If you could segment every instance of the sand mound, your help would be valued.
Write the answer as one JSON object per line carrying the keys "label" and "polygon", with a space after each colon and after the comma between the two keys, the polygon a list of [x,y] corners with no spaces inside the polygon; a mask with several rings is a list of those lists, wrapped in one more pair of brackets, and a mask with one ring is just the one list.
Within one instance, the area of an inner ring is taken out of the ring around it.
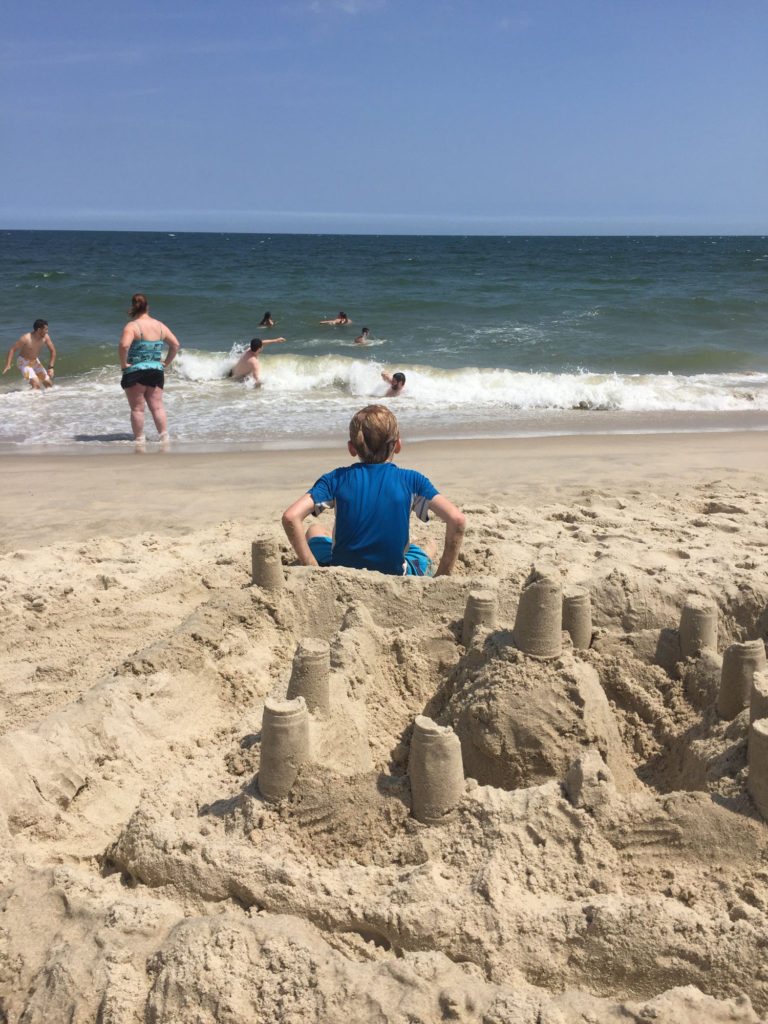
{"label": "sand mound", "polygon": [[[674,631],[689,593],[715,596],[719,646],[764,635],[768,592],[765,558],[740,571],[742,535],[661,561],[639,537],[638,522],[654,522],[654,551],[681,551],[679,514],[656,499],[633,509],[573,505],[510,515],[496,506],[475,507],[460,576],[437,580],[402,580],[343,570],[307,570],[287,564],[282,590],[251,586],[247,524],[233,524],[160,546],[153,538],[53,549],[34,594],[27,583],[36,553],[3,559],[0,596],[7,625],[0,747],[0,1019],[16,1022],[410,1021],[454,1020],[490,1024],[756,1022],[768,1009],[768,975],[762,966],[768,938],[767,829],[746,791],[749,710],[723,722],[715,710],[722,655],[713,650],[663,666],[656,663],[665,630]],[[270,804],[258,792],[264,699],[287,696],[296,648],[309,639],[328,644],[330,714],[310,717],[310,752],[287,798]],[[562,581],[589,587],[596,635],[588,651],[565,644],[555,658],[532,659],[513,644],[513,624],[533,545],[547,563],[569,567]],[[461,743],[466,783],[456,809],[437,827],[413,817],[408,767],[416,715],[453,728]],[[461,643],[466,596],[480,585],[498,599],[497,622]],[[763,511],[739,497],[739,530],[757,531]],[[42,651],[23,643],[32,623],[51,637]],[[697,516],[737,516],[726,495]]]}

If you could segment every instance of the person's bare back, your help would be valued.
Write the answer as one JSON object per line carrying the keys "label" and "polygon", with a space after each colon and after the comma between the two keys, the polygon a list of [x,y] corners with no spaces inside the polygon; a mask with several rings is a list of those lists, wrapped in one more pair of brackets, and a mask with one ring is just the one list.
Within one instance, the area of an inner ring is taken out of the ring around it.
{"label": "person's bare back", "polygon": [[252,375],[257,386],[261,384],[259,373],[259,355],[264,344],[282,343],[286,339],[281,337],[273,339],[252,339],[249,346],[229,372],[229,377],[238,379],[242,379]]}

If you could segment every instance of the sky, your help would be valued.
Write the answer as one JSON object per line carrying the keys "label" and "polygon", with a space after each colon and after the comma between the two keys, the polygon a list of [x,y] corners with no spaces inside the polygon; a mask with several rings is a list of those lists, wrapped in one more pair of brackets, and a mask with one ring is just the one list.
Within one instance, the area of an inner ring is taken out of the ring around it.
{"label": "sky", "polygon": [[0,228],[435,234],[768,234],[768,3],[764,0],[221,0],[4,0],[0,22],[0,131],[5,155],[0,164]]}

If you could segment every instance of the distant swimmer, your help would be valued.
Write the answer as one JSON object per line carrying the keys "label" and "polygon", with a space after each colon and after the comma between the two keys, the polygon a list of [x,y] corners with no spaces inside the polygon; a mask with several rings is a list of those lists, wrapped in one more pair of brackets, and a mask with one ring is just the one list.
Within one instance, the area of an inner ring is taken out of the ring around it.
{"label": "distant swimmer", "polygon": [[263,339],[255,338],[250,341],[249,349],[245,351],[228,375],[233,378],[242,379],[252,375],[256,385],[261,385],[259,374],[259,353],[264,345],[285,342],[286,338],[280,337],[273,339]]}
{"label": "distant swimmer", "polygon": [[396,372],[390,376],[386,371],[382,371],[381,376],[390,386],[384,397],[394,397],[401,394],[405,386],[406,380],[405,374],[401,372]]}
{"label": "distant swimmer", "polygon": [[258,326],[262,327],[266,326],[270,326],[270,327],[275,325],[274,321],[271,316],[271,312],[266,311],[263,317]]}
{"label": "distant swimmer", "polygon": [[353,322],[348,317],[346,313],[342,311],[340,311],[337,317],[338,318],[320,321],[320,324],[343,325],[351,324]]}
{"label": "distant swimmer", "polygon": [[355,344],[359,344],[364,345],[368,344],[368,339],[370,332],[368,327],[362,327],[361,334],[354,339]]}
{"label": "distant swimmer", "polygon": [[[48,331],[48,322],[43,319],[37,319],[34,323],[32,331],[22,335],[8,352],[6,364],[3,370],[3,375],[9,370],[14,352],[18,352],[17,365],[21,373],[29,382],[33,389],[40,390],[41,382],[46,389],[52,386],[56,356],[56,352]],[[43,346],[47,346],[50,351],[48,369],[43,365],[40,359],[40,354]]]}

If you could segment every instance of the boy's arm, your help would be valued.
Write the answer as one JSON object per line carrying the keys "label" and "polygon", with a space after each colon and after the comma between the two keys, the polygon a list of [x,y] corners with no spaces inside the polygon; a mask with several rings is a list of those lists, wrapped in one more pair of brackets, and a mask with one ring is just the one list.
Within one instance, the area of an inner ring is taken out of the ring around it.
{"label": "boy's arm", "polygon": [[310,566],[317,566],[317,562],[306,539],[303,524],[304,519],[312,512],[315,506],[314,498],[307,492],[284,512],[282,518],[282,524],[288,538],[298,558],[301,565]]}
{"label": "boy's arm", "polygon": [[446,524],[445,540],[442,555],[434,576],[450,575],[455,565],[462,542],[466,525],[466,519],[464,513],[445,497],[439,494],[430,500],[428,508]]}
{"label": "boy's arm", "polygon": [[381,371],[381,376],[387,383],[391,385],[393,384],[393,380],[392,376],[385,371]]}
{"label": "boy's arm", "polygon": [[262,339],[262,345],[266,345],[274,343],[280,343],[285,342],[286,338],[282,337],[271,339]]}

